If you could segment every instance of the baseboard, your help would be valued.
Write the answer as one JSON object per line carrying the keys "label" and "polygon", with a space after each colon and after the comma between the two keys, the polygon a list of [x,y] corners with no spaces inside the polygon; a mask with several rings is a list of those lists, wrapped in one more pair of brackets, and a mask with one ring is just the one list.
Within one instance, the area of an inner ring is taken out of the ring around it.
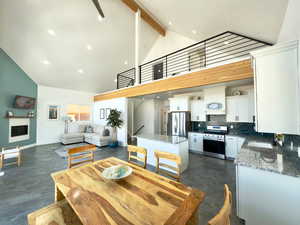
{"label": "baseboard", "polygon": [[34,147],[36,146],[36,143],[33,144],[22,146],[19,148],[22,150]]}

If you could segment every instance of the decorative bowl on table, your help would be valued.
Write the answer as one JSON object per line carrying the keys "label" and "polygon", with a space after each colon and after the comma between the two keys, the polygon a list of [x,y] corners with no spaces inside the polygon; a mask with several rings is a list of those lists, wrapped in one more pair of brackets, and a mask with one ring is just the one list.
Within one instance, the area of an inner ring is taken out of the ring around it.
{"label": "decorative bowl on table", "polygon": [[102,175],[105,179],[112,180],[119,180],[127,177],[132,174],[132,168],[128,166],[124,165],[118,165],[114,166],[104,169],[103,173],[102,171]]}

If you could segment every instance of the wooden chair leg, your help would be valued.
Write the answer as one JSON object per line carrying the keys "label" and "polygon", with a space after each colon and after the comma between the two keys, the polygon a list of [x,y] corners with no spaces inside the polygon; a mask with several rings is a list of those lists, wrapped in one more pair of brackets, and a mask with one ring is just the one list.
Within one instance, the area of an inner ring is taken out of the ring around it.
{"label": "wooden chair leg", "polygon": [[72,158],[68,157],[68,167],[70,170],[71,166],[71,159]]}
{"label": "wooden chair leg", "polygon": [[0,157],[0,169],[4,168],[3,167],[4,156],[1,154]]}
{"label": "wooden chair leg", "polygon": [[21,157],[20,152],[17,159],[17,164],[19,168],[21,164]]}

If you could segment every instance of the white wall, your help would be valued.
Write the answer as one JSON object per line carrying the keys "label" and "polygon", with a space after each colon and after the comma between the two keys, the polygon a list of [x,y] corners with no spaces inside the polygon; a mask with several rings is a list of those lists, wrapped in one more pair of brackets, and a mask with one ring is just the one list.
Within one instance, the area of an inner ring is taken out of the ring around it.
{"label": "white wall", "polygon": [[168,30],[165,37],[164,37],[160,35],[157,39],[153,46],[143,61],[143,63],[145,63],[154,59],[158,58],[175,51],[193,44],[197,42],[196,41],[181,35],[175,32],[169,31]]}
{"label": "white wall", "polygon": [[[50,87],[39,85],[38,88],[37,118],[37,144],[41,145],[46,144],[56,143],[60,141],[60,137],[64,132],[64,122],[60,120],[56,121],[48,121],[47,115],[48,105],[60,105],[60,117],[65,116],[66,114],[66,108],[68,104],[93,105],[93,96],[96,94],[63,89]],[[91,123],[89,122],[75,122],[70,124],[69,128],[70,132],[76,131],[80,123]]]}
{"label": "white wall", "polygon": [[95,102],[94,105],[93,110],[93,122],[96,124],[106,126],[107,122],[105,119],[100,119],[100,109],[103,108],[107,108],[116,109],[121,112],[121,118],[124,122],[122,127],[117,130],[117,138],[121,145],[126,146],[127,144],[127,135],[128,117],[127,112],[128,114],[128,99],[126,98],[116,98],[118,99],[114,99],[108,100]]}
{"label": "white wall", "polygon": [[146,100],[137,100],[135,103],[134,113],[135,127],[134,132],[138,129],[143,125],[144,125],[144,128],[138,133],[141,134],[154,134],[154,129],[155,129],[154,125],[155,117],[155,108],[154,101],[153,99],[150,99]]}
{"label": "white wall", "polygon": [[298,0],[289,0],[288,6],[287,9],[283,23],[281,29],[280,34],[278,40],[278,42],[300,39],[300,25],[299,27],[300,21],[300,12],[299,14],[300,8],[300,1]]}

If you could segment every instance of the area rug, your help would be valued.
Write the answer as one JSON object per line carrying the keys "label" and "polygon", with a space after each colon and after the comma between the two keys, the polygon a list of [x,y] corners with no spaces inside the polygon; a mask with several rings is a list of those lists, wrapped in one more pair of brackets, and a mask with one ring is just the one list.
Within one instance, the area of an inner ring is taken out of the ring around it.
{"label": "area rug", "polygon": [[[65,158],[64,159],[68,157],[68,154],[67,153],[69,149],[82,146],[87,145],[86,143],[81,143],[77,144],[67,145],[62,145],[55,150],[56,154],[58,154],[61,158]],[[96,147],[98,148],[94,151],[98,151],[103,150],[99,147]]]}

